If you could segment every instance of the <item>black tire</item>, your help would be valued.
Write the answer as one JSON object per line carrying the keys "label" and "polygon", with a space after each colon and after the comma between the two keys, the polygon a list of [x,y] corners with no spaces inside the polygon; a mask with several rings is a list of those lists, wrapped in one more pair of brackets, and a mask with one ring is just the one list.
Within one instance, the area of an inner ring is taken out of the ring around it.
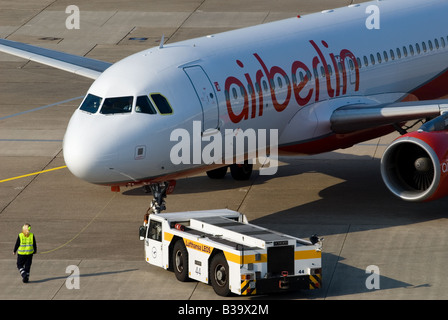
{"label": "black tire", "polygon": [[188,276],[188,253],[186,248],[183,242],[183,240],[178,240],[174,245],[172,258],[173,266],[173,270],[177,279],[182,282],[184,282],[188,281],[189,277]]}
{"label": "black tire", "polygon": [[241,181],[244,180],[248,180],[251,176],[253,168],[253,164],[249,164],[248,160],[245,160],[243,164],[234,164],[230,166],[231,174],[233,179]]}
{"label": "black tire", "polygon": [[210,264],[210,271],[209,273],[210,277],[210,281],[215,293],[221,296],[228,296],[231,292],[229,286],[229,267],[224,255],[221,251],[213,257]]}
{"label": "black tire", "polygon": [[226,166],[224,167],[223,167],[212,170],[206,172],[208,177],[212,179],[221,179],[225,177],[226,176],[228,167]]}

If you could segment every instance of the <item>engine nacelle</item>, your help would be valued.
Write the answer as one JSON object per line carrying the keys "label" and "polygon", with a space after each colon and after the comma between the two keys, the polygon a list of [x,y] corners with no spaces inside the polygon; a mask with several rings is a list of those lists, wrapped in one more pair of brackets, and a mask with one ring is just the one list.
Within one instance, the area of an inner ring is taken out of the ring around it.
{"label": "engine nacelle", "polygon": [[448,195],[448,130],[427,132],[427,131],[420,130],[402,136],[397,139],[388,147],[383,156],[381,162],[381,171],[382,177],[386,185],[392,193],[404,200],[411,201],[430,201]]}

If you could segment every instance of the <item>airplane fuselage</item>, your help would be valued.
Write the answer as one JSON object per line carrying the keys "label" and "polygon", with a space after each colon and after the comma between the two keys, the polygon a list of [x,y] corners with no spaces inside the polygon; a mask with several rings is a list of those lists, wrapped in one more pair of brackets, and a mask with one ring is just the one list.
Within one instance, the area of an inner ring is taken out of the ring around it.
{"label": "airplane fuselage", "polygon": [[[137,53],[111,66],[92,85],[86,99],[71,118],[64,140],[64,159],[73,174],[89,182],[107,185],[121,185],[174,179],[220,166],[226,159],[214,164],[192,161],[196,150],[192,142],[190,152],[191,162],[173,163],[172,150],[181,140],[172,135],[175,129],[184,129],[192,139],[202,138],[200,152],[208,142],[203,138],[220,136],[222,141],[245,130],[278,130],[278,150],[282,154],[310,154],[334,150],[385,134],[394,130],[390,125],[348,134],[338,134],[332,131],[330,117],[337,108],[352,104],[376,104],[407,100],[421,100],[434,99],[448,94],[448,89],[440,79],[448,79],[448,21],[445,16],[448,11],[448,3],[441,1],[408,1],[399,0],[366,3],[242,29],[157,47]],[[370,4],[378,7],[380,20],[379,29],[370,29],[365,26],[370,13],[365,10]],[[125,106],[124,97],[130,101],[129,109]],[[106,104],[111,106],[106,113]],[[149,106],[143,111],[143,104]]]}

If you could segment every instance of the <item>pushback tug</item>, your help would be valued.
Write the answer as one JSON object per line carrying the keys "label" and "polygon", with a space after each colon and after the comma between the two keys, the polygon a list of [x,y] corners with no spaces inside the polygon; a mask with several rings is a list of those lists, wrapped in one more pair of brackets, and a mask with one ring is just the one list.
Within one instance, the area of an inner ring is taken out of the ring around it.
{"label": "pushback tug", "polygon": [[144,243],[146,261],[150,264],[174,271],[176,278],[182,282],[192,279],[211,285],[218,295],[226,296],[232,293],[240,295],[251,295],[302,289],[315,289],[321,287],[321,259],[322,239],[316,236],[311,237],[310,241],[294,237],[248,223],[246,216],[238,212],[226,209],[154,214],[146,214],[144,224],[140,228],[140,238]]}

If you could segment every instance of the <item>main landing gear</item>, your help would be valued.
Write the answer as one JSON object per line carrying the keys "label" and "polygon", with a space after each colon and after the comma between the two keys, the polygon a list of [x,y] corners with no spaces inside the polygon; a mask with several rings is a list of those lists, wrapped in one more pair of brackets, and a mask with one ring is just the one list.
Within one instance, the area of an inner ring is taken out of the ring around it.
{"label": "main landing gear", "polygon": [[212,170],[206,172],[208,177],[212,179],[220,179],[224,178],[227,173],[228,168],[230,168],[231,175],[233,179],[240,181],[249,179],[252,173],[253,168],[253,164],[251,162],[250,164],[248,160],[245,160],[243,164],[232,164],[232,165],[219,168]]}

